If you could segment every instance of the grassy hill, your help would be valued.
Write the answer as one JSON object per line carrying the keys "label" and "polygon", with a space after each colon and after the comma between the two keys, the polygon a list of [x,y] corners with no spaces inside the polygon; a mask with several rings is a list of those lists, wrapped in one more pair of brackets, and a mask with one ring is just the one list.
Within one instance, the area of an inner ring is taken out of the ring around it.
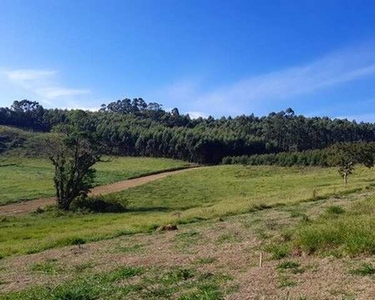
{"label": "grassy hill", "polygon": [[71,244],[78,240],[87,242],[140,232],[153,231],[157,226],[169,223],[185,223],[260,210],[271,207],[294,204],[305,201],[312,201],[337,195],[355,192],[373,186],[373,175],[370,170],[363,168],[358,168],[348,187],[344,187],[336,169],[263,167],[221,166],[192,170],[184,174],[178,174],[119,193],[119,197],[129,202],[128,212],[117,214],[91,214],[61,213],[54,210],[40,214],[6,218],[0,224],[0,229],[2,233],[0,240],[0,255],[5,256],[37,252],[47,249]]}
{"label": "grassy hill", "polygon": [[[40,148],[41,142],[49,133],[39,133],[6,126],[0,126],[0,179],[0,205],[26,200],[52,196],[54,195],[53,180],[53,167],[51,163],[45,156],[44,149]],[[171,170],[189,166],[190,164],[180,160],[160,158],[128,157],[113,157],[103,157],[101,162],[95,165],[97,173],[95,185],[102,185],[122,180],[146,175],[165,170]]]}
{"label": "grassy hill", "polygon": [[12,155],[19,156],[38,157],[42,157],[44,153],[44,149],[41,148],[41,140],[49,134],[47,133],[42,133],[24,130],[18,128],[0,125],[0,155]]}
{"label": "grassy hill", "polygon": [[[44,197],[53,196],[55,192],[53,186],[53,167],[48,159],[40,158],[30,158],[11,155],[0,158],[0,176],[2,179],[0,182],[0,205],[26,200],[29,200]],[[165,170],[171,170],[189,166],[189,163],[177,160],[158,158],[117,157],[104,157],[102,162],[96,164],[97,175],[95,185],[102,185],[122,180],[146,175]]]}
{"label": "grassy hill", "polygon": [[[41,253],[6,258],[1,261],[0,282],[0,299],[177,299],[181,300],[202,299],[212,300],[227,299],[244,299],[250,295],[260,299],[372,299],[375,262],[373,257],[375,224],[373,216],[375,205],[372,185],[365,185],[363,190],[348,193],[359,186],[360,179],[347,190],[336,191],[335,195],[299,202],[299,188],[289,189],[290,199],[284,198],[286,205],[265,206],[251,206],[256,197],[246,196],[250,209],[244,214],[206,220],[202,220],[202,216],[213,217],[206,202],[222,201],[221,212],[230,211],[236,207],[236,202],[226,202],[231,196],[221,190],[205,201],[206,194],[202,195],[201,206],[197,200],[193,208],[182,211],[182,217],[175,216],[176,208],[181,209],[186,200],[179,199],[185,191],[172,192],[169,184],[182,182],[186,174],[196,185],[201,176],[196,172],[203,171],[202,176],[216,179],[219,174],[226,177],[235,187],[248,185],[255,186],[257,175],[261,175],[264,194],[270,194],[274,177],[281,177],[300,183],[311,181],[310,172],[321,177],[320,186],[328,190],[335,187],[335,178],[323,175],[322,170],[274,169],[274,176],[269,169],[249,169],[254,176],[243,180],[238,174],[250,174],[243,170],[219,168],[197,170],[159,181],[157,187],[171,193],[168,203],[172,210],[152,211],[150,205],[156,209],[163,201],[161,197],[158,202],[148,194],[154,204],[147,202],[138,204],[137,210],[121,214],[60,215],[48,213],[21,218],[7,218],[2,220],[2,249],[7,249],[7,255],[41,251],[40,246],[55,247],[64,244],[61,238],[70,236],[70,247],[47,250]],[[132,235],[131,226],[135,232],[148,231],[147,219],[157,222],[173,221],[183,223],[188,221],[186,214],[194,213],[197,222],[179,225],[177,231],[164,233],[156,232]],[[361,169],[358,176],[365,180],[370,179],[370,174]],[[112,231],[114,239],[99,241],[106,233],[109,238]],[[259,266],[259,254],[263,252],[263,264]],[[81,243],[90,241],[90,231],[93,242],[85,246]],[[136,192],[129,190],[124,197]],[[149,209],[140,210],[141,206]]]}

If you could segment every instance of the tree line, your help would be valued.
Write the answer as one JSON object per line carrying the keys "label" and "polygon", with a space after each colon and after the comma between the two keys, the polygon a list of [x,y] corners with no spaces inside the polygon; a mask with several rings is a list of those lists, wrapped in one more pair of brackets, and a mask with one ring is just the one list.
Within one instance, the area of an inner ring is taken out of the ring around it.
{"label": "tree line", "polygon": [[309,150],[298,152],[284,152],[269,154],[246,156],[236,156],[223,158],[222,163],[227,164],[258,165],[274,165],[286,167],[299,166],[338,167],[338,171],[343,178],[346,185],[350,174],[351,176],[356,164],[361,164],[369,168],[374,167],[375,159],[375,142],[354,142],[352,143],[340,143],[323,149],[315,150]]}
{"label": "tree line", "polygon": [[241,156],[231,156],[223,158],[222,163],[225,164],[260,165],[273,165],[286,167],[295,166],[308,166],[331,167],[337,166],[340,162],[339,159],[346,156],[346,159],[351,161],[355,164],[358,163],[362,163],[366,165],[371,165],[375,157],[375,142],[356,142],[352,143],[340,143],[323,149],[309,150],[298,152],[284,152],[268,154],[253,155],[249,156],[245,155]]}
{"label": "tree line", "polygon": [[[97,112],[85,112],[81,117],[85,119],[86,129],[93,132],[98,142],[106,145],[106,152],[117,155],[123,155],[165,157],[181,159],[200,163],[213,164],[220,163],[224,157],[232,156],[248,156],[257,155],[253,159],[264,159],[256,157],[267,154],[273,157],[282,152],[300,152],[312,150],[323,149],[338,143],[353,142],[375,142],[375,124],[336,119],[333,120],[327,117],[308,117],[297,115],[290,109],[260,117],[254,115],[231,117],[224,117],[216,119],[212,117],[193,119],[187,114],[180,114],[177,108],[166,112],[161,105],[155,102],[147,103],[141,98],[134,98],[115,101],[101,107]],[[56,126],[70,124],[74,110],[46,109],[37,102],[23,100],[14,102],[11,107],[0,107],[0,125],[9,125],[38,131],[49,132]],[[298,161],[305,158],[297,158]]]}

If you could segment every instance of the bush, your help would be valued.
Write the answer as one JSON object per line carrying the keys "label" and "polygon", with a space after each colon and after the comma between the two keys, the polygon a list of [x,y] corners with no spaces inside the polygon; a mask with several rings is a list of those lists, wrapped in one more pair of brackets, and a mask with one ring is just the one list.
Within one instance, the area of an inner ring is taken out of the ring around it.
{"label": "bush", "polygon": [[87,210],[93,212],[98,212],[102,213],[109,212],[109,213],[122,212],[126,211],[128,205],[128,201],[120,196],[116,194],[112,194],[104,196],[101,195],[93,197],[78,197],[73,203],[73,209],[80,210]]}

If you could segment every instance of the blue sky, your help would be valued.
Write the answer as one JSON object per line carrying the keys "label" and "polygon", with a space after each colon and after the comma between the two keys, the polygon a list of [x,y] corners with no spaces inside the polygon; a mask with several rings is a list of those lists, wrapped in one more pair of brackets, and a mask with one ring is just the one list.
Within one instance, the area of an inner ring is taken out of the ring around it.
{"label": "blue sky", "polygon": [[105,1],[61,0],[57,1],[25,0],[2,0],[0,12],[0,106],[8,106],[16,99],[28,99],[38,101],[46,107],[96,109],[100,104],[124,98],[142,97],[147,101],[155,101],[163,104],[165,108],[177,107],[193,116],[204,115],[223,116],[255,113],[261,115],[291,107],[299,114],[338,117],[375,122],[375,1],[273,1],[163,0]]}

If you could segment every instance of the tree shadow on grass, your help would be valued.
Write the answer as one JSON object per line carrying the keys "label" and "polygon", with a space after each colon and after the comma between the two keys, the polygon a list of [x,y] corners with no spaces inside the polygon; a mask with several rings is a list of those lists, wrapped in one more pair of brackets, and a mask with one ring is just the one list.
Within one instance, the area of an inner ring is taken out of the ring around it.
{"label": "tree shadow on grass", "polygon": [[167,207],[161,207],[155,206],[157,207],[131,207],[126,209],[126,212],[171,212],[175,210]]}

